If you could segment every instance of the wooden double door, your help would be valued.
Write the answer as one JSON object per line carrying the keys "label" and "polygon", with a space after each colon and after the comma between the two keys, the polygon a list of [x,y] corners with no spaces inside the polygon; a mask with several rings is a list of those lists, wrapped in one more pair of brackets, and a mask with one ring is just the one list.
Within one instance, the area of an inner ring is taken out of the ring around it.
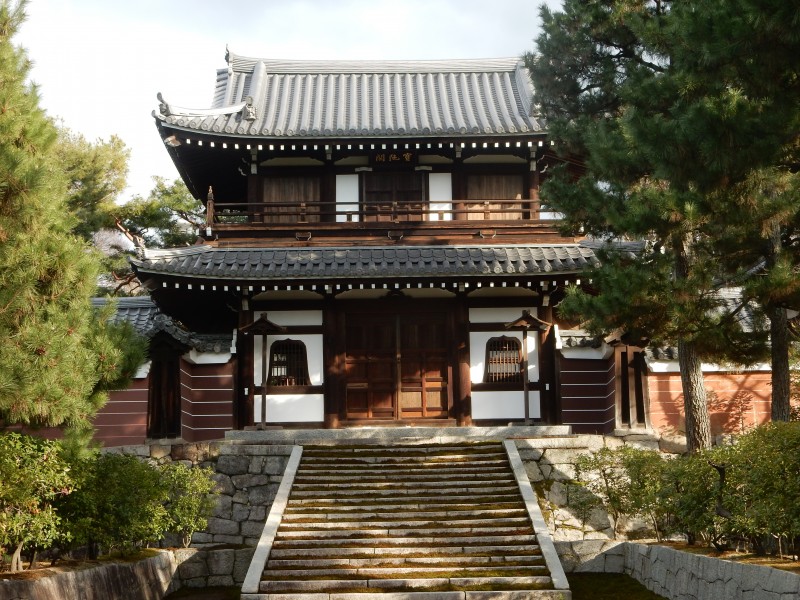
{"label": "wooden double door", "polygon": [[447,311],[435,312],[395,312],[380,314],[346,313],[345,368],[346,389],[344,417],[349,420],[411,420],[448,418],[452,404],[450,350],[450,328]]}

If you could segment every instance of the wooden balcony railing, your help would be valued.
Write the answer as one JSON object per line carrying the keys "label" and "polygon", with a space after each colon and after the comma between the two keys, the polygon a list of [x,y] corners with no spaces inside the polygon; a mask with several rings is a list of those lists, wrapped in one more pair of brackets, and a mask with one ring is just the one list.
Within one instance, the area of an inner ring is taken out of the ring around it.
{"label": "wooden balcony railing", "polygon": [[220,202],[209,198],[207,205],[207,227],[214,227],[220,225],[258,225],[337,223],[345,227],[349,224],[377,222],[384,223],[466,222],[471,221],[530,221],[551,220],[555,217],[550,213],[542,211],[538,200],[502,199],[480,200],[456,200],[444,202],[431,201],[427,203],[413,202],[340,203],[332,202],[272,202],[260,204]]}

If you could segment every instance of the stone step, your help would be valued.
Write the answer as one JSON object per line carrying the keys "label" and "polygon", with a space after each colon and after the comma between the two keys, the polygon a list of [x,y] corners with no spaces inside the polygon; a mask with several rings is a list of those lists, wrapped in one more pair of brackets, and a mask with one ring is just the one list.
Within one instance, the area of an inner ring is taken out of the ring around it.
{"label": "stone step", "polygon": [[[259,588],[260,592],[273,593],[313,592],[317,593],[367,588],[374,590],[372,594],[380,594],[382,590],[422,590],[426,588],[433,589],[447,587],[457,590],[466,590],[489,586],[500,588],[515,588],[520,589],[524,586],[535,588],[544,588],[552,583],[548,576],[528,576],[526,577],[465,577],[370,579],[317,580],[303,581],[286,580],[260,581]],[[520,596],[526,598],[531,596]]]}
{"label": "stone step", "polygon": [[528,552],[530,556],[541,556],[538,545],[528,544],[501,545],[483,544],[473,546],[469,545],[459,546],[438,546],[434,548],[429,546],[357,547],[338,547],[332,548],[328,546],[295,548],[289,547],[279,547],[273,548],[270,557],[274,559],[301,559],[309,557],[370,557],[379,556],[385,559],[404,558],[416,556],[427,557],[434,553],[441,555],[455,556],[468,559],[474,556],[484,556],[495,557],[499,555],[520,555],[524,552]]}
{"label": "stone step", "polygon": [[[508,463],[500,460],[489,462],[483,461],[479,463],[471,461],[462,463],[446,462],[434,464],[427,463],[417,464],[398,465],[348,464],[336,463],[335,472],[359,473],[368,474],[380,474],[389,471],[393,473],[412,472],[430,472],[434,473],[447,472],[465,472],[469,473],[480,472],[508,471]],[[331,473],[332,464],[314,464],[308,463],[298,469],[298,475]]]}
{"label": "stone step", "polygon": [[467,486],[476,487],[494,485],[511,485],[515,482],[511,474],[500,474],[489,478],[466,478],[462,475],[459,477],[443,481],[433,478],[423,481],[415,479],[403,480],[385,477],[379,479],[373,478],[363,478],[357,477],[339,478],[329,483],[322,483],[315,480],[310,481],[296,480],[293,486],[293,490],[320,489],[343,487],[348,489],[355,488],[359,489],[366,488],[386,489],[401,488],[422,488],[429,489],[434,488],[463,487]]}
{"label": "stone step", "polygon": [[384,600],[451,600],[485,600],[519,600],[538,597],[535,591],[554,588],[513,471],[500,443],[471,445],[449,444],[422,444],[395,446],[388,449],[375,445],[305,447],[281,521],[276,531],[256,594],[243,594],[243,600],[355,600],[380,598]]}
{"label": "stone step", "polygon": [[364,521],[389,520],[393,521],[419,519],[458,520],[479,518],[483,519],[527,517],[527,513],[524,508],[491,509],[475,510],[474,507],[461,510],[428,510],[402,510],[402,506],[396,510],[386,512],[357,510],[341,512],[295,512],[284,515],[282,523],[307,522],[317,522],[355,520]]}
{"label": "stone step", "polygon": [[345,485],[352,483],[383,483],[389,480],[401,480],[405,483],[414,482],[433,483],[455,481],[464,481],[466,477],[471,481],[511,481],[513,475],[507,470],[488,473],[470,473],[465,471],[433,473],[426,472],[412,473],[403,473],[385,472],[368,475],[364,474],[352,474],[344,473],[312,475],[299,474],[295,479],[295,484],[318,484],[325,483]]}
{"label": "stone step", "polygon": [[[330,486],[325,487],[315,486],[295,490],[293,489],[291,498],[321,498],[327,500],[340,497],[372,497],[377,496],[390,497],[425,498],[429,500],[432,495],[445,499],[453,495],[465,495],[469,497],[473,494],[481,494],[491,497],[491,493],[513,496],[516,488],[508,484],[495,487],[488,486],[470,485],[467,481],[464,486],[449,486],[420,490],[418,486],[404,488],[380,489],[368,489],[350,490],[346,488]],[[325,495],[320,495],[323,491]]]}
{"label": "stone step", "polygon": [[332,508],[343,511],[374,510],[393,510],[402,508],[418,510],[431,510],[445,507],[449,510],[471,509],[476,506],[511,507],[525,506],[516,494],[510,493],[501,495],[488,493],[481,496],[468,495],[460,496],[451,496],[434,504],[429,503],[432,498],[428,497],[416,499],[409,497],[403,497],[403,503],[389,504],[382,502],[376,502],[370,499],[301,499],[293,498],[291,504],[287,507],[285,515],[296,511],[325,510]]}
{"label": "stone step", "polygon": [[471,466],[486,468],[500,468],[507,467],[507,463],[502,455],[480,455],[474,458],[463,456],[442,456],[423,460],[418,458],[386,456],[386,457],[366,456],[346,458],[334,457],[321,457],[306,461],[300,469],[308,469],[343,468],[351,470],[359,468],[378,469],[423,469],[464,468]]}
{"label": "stone step", "polygon": [[506,565],[511,564],[523,566],[535,566],[543,564],[541,555],[468,556],[456,556],[448,555],[437,557],[415,557],[401,556],[393,558],[380,557],[364,558],[332,558],[270,559],[266,565],[271,569],[288,569],[293,568],[316,569],[382,567],[393,567],[408,568],[414,566],[436,566],[440,567]]}
{"label": "stone step", "polygon": [[411,457],[426,457],[446,455],[471,455],[502,454],[502,449],[499,445],[493,444],[467,446],[440,444],[403,444],[386,446],[374,445],[351,445],[319,446],[309,445],[305,446],[306,455],[311,458],[315,457],[342,456],[388,456]]}
{"label": "stone step", "polygon": [[[382,528],[393,529],[399,527],[407,529],[427,529],[441,527],[442,519],[418,519],[414,520],[392,519],[388,520],[347,521],[343,521],[293,522],[283,521],[278,529],[279,533],[291,531],[306,531],[313,532],[337,530],[348,530],[357,531],[365,525],[371,528]],[[530,528],[530,519],[526,516],[514,518],[478,519],[463,519],[452,522],[456,528],[463,529],[482,528]]]}
{"label": "stone step", "polygon": [[332,529],[301,529],[297,530],[285,529],[279,529],[279,536],[284,539],[303,539],[339,537],[346,537],[352,539],[384,537],[415,537],[419,536],[444,538],[462,535],[478,534],[491,536],[520,534],[533,530],[528,526],[495,526],[491,524],[484,524],[467,527],[456,526],[440,527],[435,526],[425,527],[370,528]]}
{"label": "stone step", "polygon": [[320,579],[324,576],[334,579],[355,579],[394,578],[399,575],[411,578],[424,578],[439,577],[446,573],[448,577],[463,577],[500,576],[539,576],[546,573],[546,567],[542,565],[513,566],[499,565],[476,565],[456,567],[446,566],[419,565],[419,566],[398,567],[394,566],[384,567],[363,567],[312,569],[293,569],[269,567],[262,580],[301,579]]}
{"label": "stone step", "polygon": [[276,537],[273,547],[277,548],[292,547],[320,547],[341,546],[346,547],[363,546],[368,547],[425,546],[445,546],[468,545],[480,546],[484,544],[497,545],[515,545],[536,544],[536,536],[532,534],[514,534],[516,535],[444,536],[424,536],[404,537],[400,536],[390,537],[386,536],[378,537],[357,538],[341,537],[328,537],[324,539],[290,539],[283,536]]}

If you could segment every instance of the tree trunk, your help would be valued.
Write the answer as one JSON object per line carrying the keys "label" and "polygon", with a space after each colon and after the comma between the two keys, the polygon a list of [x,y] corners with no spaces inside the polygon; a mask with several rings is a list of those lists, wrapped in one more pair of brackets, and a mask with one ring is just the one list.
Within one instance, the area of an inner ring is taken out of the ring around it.
{"label": "tree trunk", "polygon": [[700,359],[697,354],[694,343],[684,340],[678,340],[678,358],[684,398],[684,409],[686,425],[687,449],[691,453],[711,446],[710,423],[706,393]]}
{"label": "tree trunk", "polygon": [[771,374],[772,392],[771,417],[772,421],[790,421],[790,382],[789,349],[790,343],[787,312],[785,307],[771,307],[768,311],[770,322],[771,362],[772,370]]}
{"label": "tree trunk", "polygon": [[[684,400],[684,409],[686,426],[687,448],[690,454],[711,446],[710,423],[706,392],[700,359],[697,353],[695,343],[686,339],[679,339],[678,344],[678,359],[681,377]],[[692,261],[692,243],[690,237],[684,234],[675,234],[672,240],[673,248],[675,255],[675,276],[677,280],[685,280],[689,278]]]}
{"label": "tree trunk", "polygon": [[11,573],[22,571],[22,565],[21,554],[23,545],[21,541],[17,546],[12,556],[10,566],[10,571]]}
{"label": "tree trunk", "polygon": [[[771,418],[774,421],[790,421],[790,385],[789,352],[790,344],[787,313],[785,307],[775,306],[767,306],[767,312],[770,322],[771,372],[772,393]],[[783,250],[781,236],[781,229],[778,222],[773,222],[769,231],[766,256],[767,269],[771,270],[775,268],[779,261]]]}

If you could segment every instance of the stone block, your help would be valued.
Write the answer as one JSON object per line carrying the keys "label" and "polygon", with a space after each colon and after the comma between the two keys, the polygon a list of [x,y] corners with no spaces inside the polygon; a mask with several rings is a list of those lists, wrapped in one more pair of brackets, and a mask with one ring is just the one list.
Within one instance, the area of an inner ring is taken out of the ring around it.
{"label": "stone block", "polygon": [[150,458],[155,460],[159,460],[170,456],[172,446],[167,444],[151,444],[150,447]]}
{"label": "stone block", "polygon": [[227,587],[235,585],[234,579],[232,575],[226,575],[222,576],[209,576],[207,580],[207,587]]}
{"label": "stone block", "polygon": [[685,454],[688,450],[686,438],[685,436],[663,436],[659,441],[659,448],[661,452],[673,454]]}
{"label": "stone block", "polygon": [[251,509],[248,505],[244,504],[237,504],[232,504],[232,509],[230,518],[235,521],[240,522],[245,521],[250,519]]}
{"label": "stone block", "polygon": [[249,504],[249,492],[241,491],[241,490],[235,492],[232,496],[232,500],[234,504],[238,504],[245,505]]}
{"label": "stone block", "polygon": [[253,487],[270,484],[270,478],[268,475],[258,474],[245,474],[243,475],[235,475],[231,477],[231,481],[235,488],[238,489],[246,490]]}
{"label": "stone block", "polygon": [[208,544],[213,542],[213,537],[211,534],[204,532],[195,532],[192,536],[191,543],[194,545],[204,544]]}
{"label": "stone block", "polygon": [[230,544],[239,545],[243,544],[244,540],[243,536],[238,535],[213,534],[213,542],[216,544]]}
{"label": "stone block", "polygon": [[213,535],[221,534],[224,535],[239,535],[239,523],[233,520],[223,519],[215,517],[210,517],[208,521],[207,531]]}
{"label": "stone block", "polygon": [[185,582],[195,578],[204,578],[208,576],[208,569],[204,560],[197,556],[181,564],[178,568],[178,573],[181,580]]}
{"label": "stone block", "polygon": [[250,461],[249,457],[234,455],[226,455],[224,456],[220,456],[217,462],[217,472],[227,475],[240,475],[247,474],[248,472]]}
{"label": "stone block", "polygon": [[646,450],[660,451],[660,445],[659,441],[651,439],[635,439],[631,440],[630,438],[635,436],[629,436],[625,441],[625,445],[634,448]]}
{"label": "stone block", "polygon": [[249,520],[264,523],[267,517],[267,506],[255,506],[250,508]]}
{"label": "stone block", "polygon": [[250,469],[250,473],[258,474],[281,475],[285,469],[286,461],[283,457],[273,456],[263,456],[261,457],[255,457],[251,458]]}
{"label": "stone block", "polygon": [[183,586],[188,588],[195,589],[199,589],[207,587],[207,577],[200,577],[198,578],[191,579],[184,581]]}
{"label": "stone block", "polygon": [[247,537],[260,537],[264,528],[265,522],[245,521],[241,523],[241,534]]}
{"label": "stone block", "polygon": [[232,549],[224,549],[222,550],[215,550],[207,551],[207,561],[209,575],[232,575],[235,558],[235,551]]}
{"label": "stone block", "polygon": [[259,486],[249,489],[249,504],[254,505],[268,505],[272,503],[277,492],[277,488],[271,485],[264,486]]}
{"label": "stone block", "polygon": [[216,490],[219,494],[230,495],[235,494],[235,489],[231,480],[230,476],[220,473],[214,473],[211,478],[217,483]]}
{"label": "stone block", "polygon": [[532,461],[525,463],[525,467],[528,477],[531,482],[535,482],[542,481],[544,477],[537,463]]}
{"label": "stone block", "polygon": [[216,499],[216,503],[212,512],[212,516],[217,518],[238,520],[238,517],[232,515],[232,497],[225,495],[219,495]]}
{"label": "stone block", "polygon": [[233,575],[234,583],[236,585],[241,585],[245,578],[254,554],[254,549],[240,549],[235,551],[235,555]]}

